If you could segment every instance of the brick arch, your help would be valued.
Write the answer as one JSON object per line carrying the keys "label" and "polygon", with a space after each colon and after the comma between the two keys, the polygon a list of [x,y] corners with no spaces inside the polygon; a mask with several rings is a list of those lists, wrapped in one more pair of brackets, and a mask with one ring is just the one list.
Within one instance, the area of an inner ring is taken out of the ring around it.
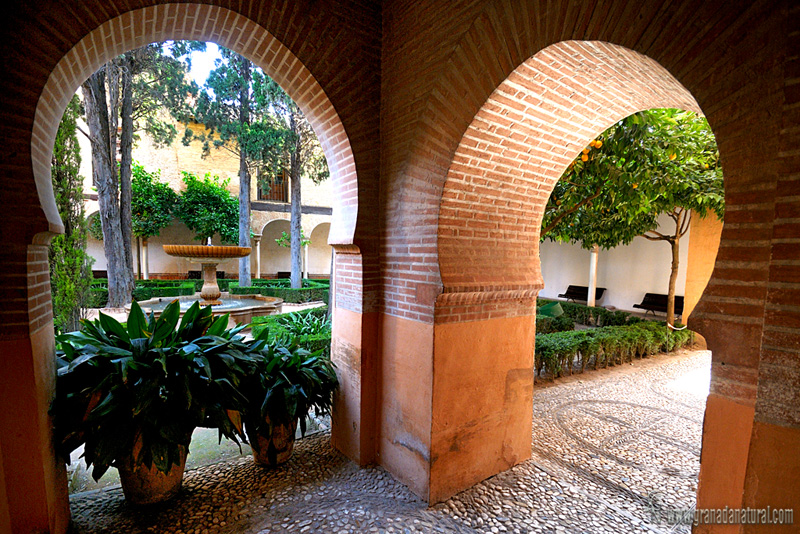
{"label": "brick arch", "polygon": [[567,166],[590,140],[617,121],[635,112],[650,108],[673,107],[700,112],[699,106],[687,89],[653,59],[618,45],[595,41],[565,41],[547,47],[521,64],[499,85],[480,109],[462,137],[447,173],[439,211],[438,242],[440,272],[445,294],[497,291],[512,291],[523,297],[542,288],[538,246],[544,208],[555,184]]}
{"label": "brick arch", "polygon": [[37,104],[31,141],[32,167],[40,202],[52,230],[62,229],[53,194],[50,175],[50,163],[54,141],[60,119],[69,100],[83,81],[108,60],[127,51],[154,42],[169,40],[188,40],[211,41],[246,56],[271,77],[293,98],[308,119],[318,137],[329,164],[334,193],[333,216],[331,238],[335,244],[348,245],[353,243],[358,205],[356,167],[348,136],[336,110],[323,89],[305,65],[268,30],[242,15],[221,6],[186,4],[163,4],[127,12],[102,24],[80,40],[58,63],[49,76]]}

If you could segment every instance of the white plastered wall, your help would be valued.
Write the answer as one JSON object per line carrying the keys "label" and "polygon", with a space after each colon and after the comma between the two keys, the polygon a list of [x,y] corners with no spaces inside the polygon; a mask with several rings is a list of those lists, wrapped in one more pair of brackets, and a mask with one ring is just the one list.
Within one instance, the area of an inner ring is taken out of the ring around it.
{"label": "white plastered wall", "polygon": [[[637,236],[630,245],[617,247],[610,250],[599,250],[597,286],[607,288],[604,296],[597,304],[624,310],[633,310],[633,305],[640,302],[646,292],[667,294],[671,265],[671,250],[667,242],[653,242]],[[557,243],[546,240],[539,245],[544,288],[539,295],[544,298],[555,298],[570,285],[588,286],[590,253],[578,245]],[[681,240],[678,278],[676,284],[676,295],[684,296],[690,236],[690,230]],[[659,220],[659,232],[674,234],[674,222],[665,214]]]}

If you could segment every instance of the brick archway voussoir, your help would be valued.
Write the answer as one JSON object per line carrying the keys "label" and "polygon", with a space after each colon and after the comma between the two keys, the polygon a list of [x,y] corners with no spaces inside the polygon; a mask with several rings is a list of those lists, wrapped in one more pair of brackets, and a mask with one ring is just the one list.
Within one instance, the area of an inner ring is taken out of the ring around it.
{"label": "brick archway voussoir", "polygon": [[53,232],[64,230],[55,204],[50,175],[50,161],[57,128],[66,105],[81,83],[108,60],[127,51],[150,43],[172,39],[210,41],[245,55],[272,77],[295,101],[307,117],[319,139],[328,162],[333,183],[334,197],[331,243],[352,244],[354,235],[358,205],[356,167],[348,136],[334,107],[312,74],[297,57],[266,29],[236,12],[216,6],[196,4],[162,4],[125,13],[103,24],[87,35],[62,58],[53,70],[38,100],[31,141],[32,166],[40,202]]}
{"label": "brick archway voussoir", "polygon": [[461,139],[447,174],[440,203],[438,236],[439,263],[444,292],[437,301],[436,322],[464,321],[465,294],[473,294],[474,305],[479,306],[485,299],[476,295],[489,292],[505,300],[529,300],[542,286],[538,246],[544,208],[555,184],[566,167],[590,140],[620,119],[643,109],[674,107],[700,112],[699,106],[687,89],[653,59],[620,46],[598,41],[565,41],[545,48],[519,66],[496,89],[477,113]]}

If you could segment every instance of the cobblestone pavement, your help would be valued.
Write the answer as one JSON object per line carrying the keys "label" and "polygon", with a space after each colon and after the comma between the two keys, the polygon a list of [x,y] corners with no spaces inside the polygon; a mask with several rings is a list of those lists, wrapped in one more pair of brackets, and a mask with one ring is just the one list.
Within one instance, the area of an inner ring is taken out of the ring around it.
{"label": "cobblestone pavement", "polygon": [[298,441],[292,461],[278,469],[268,470],[256,466],[248,457],[187,471],[182,493],[172,502],[139,510],[126,504],[118,487],[73,495],[71,501],[75,533],[120,533],[153,532],[199,534],[295,532],[346,533],[378,532],[515,533],[570,533],[689,532],[688,528],[651,522],[651,510],[693,508],[696,488],[703,412],[708,388],[710,353],[703,351],[651,358],[631,365],[570,377],[551,386],[537,386],[533,406],[533,458],[430,509],[382,468],[360,468],[331,449],[327,432]]}

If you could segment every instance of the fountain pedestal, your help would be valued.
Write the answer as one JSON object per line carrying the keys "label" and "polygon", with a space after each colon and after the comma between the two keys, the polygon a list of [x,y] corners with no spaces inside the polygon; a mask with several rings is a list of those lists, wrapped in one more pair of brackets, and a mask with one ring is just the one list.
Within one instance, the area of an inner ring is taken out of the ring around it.
{"label": "fountain pedestal", "polygon": [[220,298],[221,294],[217,281],[216,276],[217,263],[201,263],[204,283],[203,284],[200,294],[203,300],[200,304],[205,305],[217,305],[221,304]]}
{"label": "fountain pedestal", "polygon": [[181,257],[190,261],[201,264],[204,282],[200,294],[203,300],[200,305],[217,305],[221,304],[220,298],[221,292],[217,283],[216,270],[218,264],[227,259],[244,257],[250,254],[251,247],[227,246],[193,245],[162,245],[165,253],[172,256]]}

